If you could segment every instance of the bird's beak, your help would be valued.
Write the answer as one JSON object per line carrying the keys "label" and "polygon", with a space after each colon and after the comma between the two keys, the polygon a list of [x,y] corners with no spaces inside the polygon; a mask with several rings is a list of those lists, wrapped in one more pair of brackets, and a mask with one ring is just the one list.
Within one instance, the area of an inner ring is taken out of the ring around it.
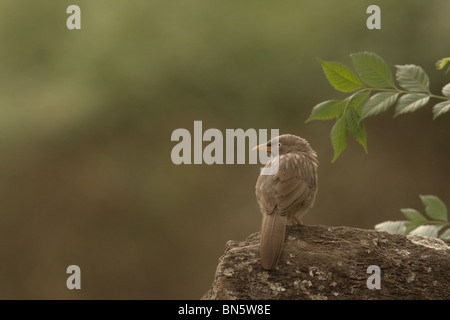
{"label": "bird's beak", "polygon": [[266,144],[268,143],[266,143],[258,145],[251,150],[262,150],[271,151],[271,147]]}

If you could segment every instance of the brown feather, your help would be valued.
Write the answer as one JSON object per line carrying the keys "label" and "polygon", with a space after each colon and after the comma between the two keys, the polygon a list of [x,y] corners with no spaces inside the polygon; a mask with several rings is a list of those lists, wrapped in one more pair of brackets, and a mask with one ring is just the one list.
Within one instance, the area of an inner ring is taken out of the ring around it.
{"label": "brown feather", "polygon": [[273,214],[263,214],[262,225],[261,229],[260,244],[261,260],[262,268],[266,270],[273,270],[277,265],[280,258],[284,241],[285,233],[285,228],[287,221],[287,215],[280,215],[277,211]]}

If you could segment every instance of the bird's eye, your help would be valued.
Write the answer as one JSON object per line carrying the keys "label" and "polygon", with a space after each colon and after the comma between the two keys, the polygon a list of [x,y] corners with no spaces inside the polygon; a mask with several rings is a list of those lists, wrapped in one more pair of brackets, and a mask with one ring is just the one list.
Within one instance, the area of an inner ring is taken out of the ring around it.
{"label": "bird's eye", "polygon": [[278,143],[278,147],[281,147],[281,143]]}

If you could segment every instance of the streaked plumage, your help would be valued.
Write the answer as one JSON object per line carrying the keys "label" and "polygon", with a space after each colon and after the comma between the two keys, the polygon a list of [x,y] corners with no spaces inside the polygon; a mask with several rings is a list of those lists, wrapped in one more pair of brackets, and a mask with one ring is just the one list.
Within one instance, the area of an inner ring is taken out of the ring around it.
{"label": "streaked plumage", "polygon": [[[297,136],[286,134],[278,137],[279,147],[279,163],[278,172],[273,175],[259,175],[256,185],[256,197],[262,213],[262,223],[260,235],[260,241],[261,261],[263,269],[272,270],[277,266],[284,242],[285,228],[288,219],[292,220],[294,224],[301,224],[300,218],[313,206],[317,192],[317,173],[318,163],[317,156],[306,140]],[[270,150],[273,139],[255,148],[261,150]],[[265,167],[271,166],[270,161]]]}

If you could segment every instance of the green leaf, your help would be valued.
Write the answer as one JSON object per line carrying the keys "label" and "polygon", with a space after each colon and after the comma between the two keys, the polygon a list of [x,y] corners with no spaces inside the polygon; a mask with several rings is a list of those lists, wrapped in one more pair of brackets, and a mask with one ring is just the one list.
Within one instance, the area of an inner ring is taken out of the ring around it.
{"label": "green leaf", "polygon": [[397,69],[396,76],[400,86],[407,90],[417,92],[429,92],[429,80],[428,76],[424,70],[420,66],[412,65],[397,65],[396,67]]}
{"label": "green leaf", "polygon": [[405,216],[405,217],[411,221],[416,222],[426,222],[427,220],[420,212],[414,209],[408,208],[403,208],[405,209],[401,209],[401,211]]}
{"label": "green leaf", "polygon": [[450,83],[449,83],[443,87],[442,92],[444,96],[449,97],[450,97]]}
{"label": "green leaf", "polygon": [[329,100],[318,104],[314,107],[310,116],[306,121],[307,122],[314,120],[325,120],[334,118],[341,114],[344,110],[345,106],[348,103],[344,100]]}
{"label": "green leaf", "polygon": [[433,119],[434,119],[441,115],[450,111],[450,99],[449,101],[445,101],[437,104],[435,106],[434,105],[432,110],[433,114]]}
{"label": "green leaf", "polygon": [[440,235],[439,238],[444,239],[450,239],[450,228],[449,228]]}
{"label": "green leaf", "polygon": [[429,95],[421,93],[414,93],[412,94],[406,94],[400,97],[395,109],[395,113],[394,117],[398,116],[398,115],[406,113],[415,111],[424,106],[427,104],[430,98]]}
{"label": "green leaf", "polygon": [[437,197],[433,195],[420,195],[420,198],[422,202],[425,206],[425,210],[426,212],[432,219],[442,221],[448,221],[447,210],[446,205]]}
{"label": "green leaf", "polygon": [[405,229],[405,234],[409,234],[411,231],[415,229],[419,226],[423,224],[423,222],[411,221],[407,221],[406,223],[405,221],[406,231]]}
{"label": "green leaf", "polygon": [[348,108],[346,114],[345,113],[346,120],[346,124],[349,131],[358,143],[360,143],[363,147],[366,153],[367,153],[367,140],[366,129],[364,124],[361,120],[360,117],[357,112],[354,108]]}
{"label": "green leaf", "polygon": [[369,92],[367,91],[362,91],[364,92],[359,91],[344,100],[348,101],[347,109],[353,109],[357,112],[358,116],[359,118],[360,116],[363,108],[368,101],[369,99]]}
{"label": "green leaf", "polygon": [[375,225],[375,230],[379,231],[383,231],[387,232],[391,234],[405,234],[406,232],[406,228],[405,224],[409,222],[407,221],[386,221]]}
{"label": "green leaf", "polygon": [[443,227],[443,225],[422,225],[413,230],[408,234],[413,235],[421,235],[431,237],[438,237],[439,230],[440,231]]}
{"label": "green leaf", "polygon": [[357,72],[363,81],[370,86],[375,87],[395,87],[394,81],[390,70],[385,62],[382,58],[375,54],[370,52],[359,52],[351,55],[355,68]]}
{"label": "green leaf", "polygon": [[333,162],[336,160],[341,153],[347,146],[348,141],[347,140],[347,130],[345,118],[341,116],[342,117],[338,118],[336,122],[331,131],[331,140],[334,150],[334,157],[332,161]]}
{"label": "green leaf", "polygon": [[364,87],[360,81],[352,71],[347,67],[339,63],[335,62],[329,62],[318,59],[327,78],[332,86],[337,90],[344,92],[352,92]]}
{"label": "green leaf", "polygon": [[368,102],[367,102],[362,110],[362,114],[361,118],[364,119],[370,116],[376,115],[382,112],[384,112],[397,102],[397,98],[398,100],[399,93],[391,92],[383,92],[373,95]]}

